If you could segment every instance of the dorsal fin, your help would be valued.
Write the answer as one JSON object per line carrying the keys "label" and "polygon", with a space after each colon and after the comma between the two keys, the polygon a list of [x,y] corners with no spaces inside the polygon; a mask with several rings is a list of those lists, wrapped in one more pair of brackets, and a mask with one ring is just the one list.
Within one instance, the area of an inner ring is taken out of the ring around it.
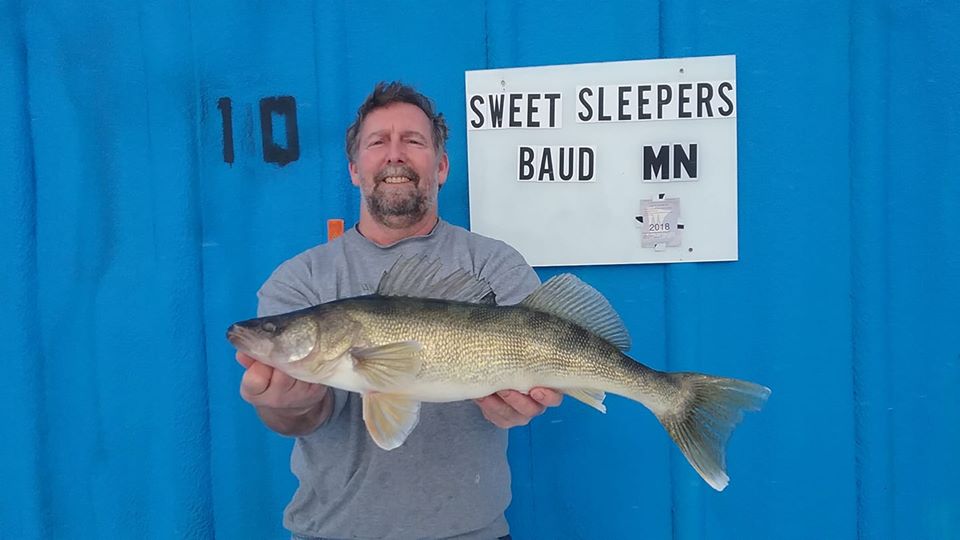
{"label": "dorsal fin", "polygon": [[556,316],[577,324],[607,341],[623,351],[629,350],[631,343],[631,338],[622,320],[603,295],[572,274],[562,274],[553,277],[530,294],[520,305]]}
{"label": "dorsal fin", "polygon": [[440,299],[476,303],[495,303],[495,294],[487,282],[462,269],[456,269],[444,277],[440,278],[441,263],[436,259],[429,259],[423,256],[400,257],[390,269],[383,273],[376,294],[387,296],[397,296]]}

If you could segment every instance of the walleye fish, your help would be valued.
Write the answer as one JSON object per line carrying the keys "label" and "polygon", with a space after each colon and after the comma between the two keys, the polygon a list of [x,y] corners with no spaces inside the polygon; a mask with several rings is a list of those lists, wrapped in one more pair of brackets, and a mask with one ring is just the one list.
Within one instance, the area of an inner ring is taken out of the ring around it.
{"label": "walleye fish", "polygon": [[624,355],[632,343],[622,320],[599,292],[569,273],[549,279],[518,305],[498,306],[489,284],[460,269],[440,279],[440,263],[422,258],[404,258],[384,273],[376,294],[332,301],[289,313],[238,322],[230,327],[226,336],[238,350],[297,379],[361,393],[364,423],[376,444],[387,451],[399,447],[418,424],[420,402],[446,402],[479,398],[507,388],[524,392],[536,386],[554,388],[604,413],[606,391],[640,402],[657,417],[695,470],[717,491],[725,489],[729,480],[725,470],[725,444],[744,411],[760,410],[771,390],[750,382],[695,373],[659,372]]}

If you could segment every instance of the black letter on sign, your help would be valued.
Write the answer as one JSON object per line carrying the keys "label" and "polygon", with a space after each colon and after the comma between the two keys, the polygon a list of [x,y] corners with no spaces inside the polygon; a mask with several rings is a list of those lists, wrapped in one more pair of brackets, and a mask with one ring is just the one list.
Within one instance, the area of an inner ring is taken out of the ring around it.
{"label": "black letter on sign", "polygon": [[579,181],[588,181],[593,179],[594,175],[594,170],[595,156],[592,148],[588,147],[582,147],[579,151]]}
{"label": "black letter on sign", "polygon": [[555,104],[556,100],[560,98],[562,94],[554,93],[544,94],[544,98],[545,98],[550,102],[549,109],[550,113],[549,114],[549,127],[556,127],[555,114]]}
{"label": "black letter on sign", "polygon": [[561,180],[568,181],[572,179],[574,175],[574,147],[560,147],[559,152],[559,176]]}
{"label": "black letter on sign", "polygon": [[543,150],[540,167],[540,173],[537,181],[543,181],[545,176],[548,176],[547,180],[551,181],[555,181],[551,151],[551,147],[544,147]]}
{"label": "black letter on sign", "polygon": [[490,108],[492,123],[492,127],[498,128],[502,127],[504,94],[497,95],[490,95]]}
{"label": "black letter on sign", "polygon": [[[299,146],[296,113],[296,106],[295,99],[291,96],[280,96],[260,99],[260,115],[264,160],[269,163],[276,163],[283,166],[299,158]],[[273,114],[284,117],[285,123],[286,147],[281,147],[275,142],[273,134]]]}
{"label": "black letter on sign", "polygon": [[233,137],[232,114],[232,105],[230,97],[221,97],[216,104],[221,113],[223,132],[223,161],[232,165],[234,162],[234,146]]}
{"label": "black letter on sign", "polygon": [[658,119],[663,119],[663,109],[665,105],[671,102],[672,98],[672,88],[668,85],[661,84],[657,85],[658,93]]}
{"label": "black letter on sign", "polygon": [[627,121],[631,119],[630,114],[625,112],[625,108],[629,103],[629,99],[624,95],[632,89],[628,86],[618,86],[618,101],[619,107],[618,120],[623,121]]}
{"label": "black letter on sign", "polygon": [[652,180],[654,173],[657,178],[664,180],[670,179],[670,159],[669,161],[670,147],[667,145],[662,145],[654,154],[654,147],[645,145],[643,148],[643,180]]}
{"label": "black letter on sign", "polygon": [[685,110],[684,105],[690,103],[691,99],[687,96],[687,92],[693,89],[692,84],[682,83],[679,86],[679,110],[678,114],[679,118],[691,118],[692,116],[691,112]]}
{"label": "black letter on sign", "polygon": [[686,173],[688,178],[693,179],[697,179],[698,148],[697,144],[689,144],[689,156],[682,144],[675,144],[673,148],[674,156],[673,169],[678,179],[681,174],[681,167]]}
{"label": "black letter on sign", "polygon": [[534,113],[538,111],[538,107],[534,106],[534,101],[540,99],[540,94],[535,93],[531,93],[527,95],[527,127],[540,127],[539,121],[534,121],[533,118]]}
{"label": "black letter on sign", "polygon": [[645,97],[645,94],[651,90],[651,85],[639,85],[638,88],[639,99],[638,110],[638,119],[644,120],[652,118],[650,113],[645,113],[644,110],[645,105],[649,104],[650,102],[649,98]]}
{"label": "black letter on sign", "polygon": [[592,96],[593,94],[592,90],[588,87],[585,87],[580,90],[578,98],[581,103],[586,110],[586,114],[582,111],[578,112],[578,116],[581,121],[586,122],[590,121],[593,115],[593,111],[589,103],[585,98],[585,96]]}
{"label": "black letter on sign", "polygon": [[[698,118],[713,117],[713,114],[711,106],[711,101],[713,94],[713,87],[708,83],[697,83],[698,104],[697,107],[698,111],[697,116]],[[706,106],[706,114],[705,116],[701,107]]]}
{"label": "black letter on sign", "polygon": [[509,124],[510,127],[522,127],[522,123],[520,120],[516,120],[517,115],[520,111],[520,106],[516,103],[523,97],[522,94],[510,94],[509,99],[510,103]]}
{"label": "black letter on sign", "polygon": [[726,92],[732,91],[733,87],[731,83],[727,82],[722,82],[718,88],[718,93],[720,97],[726,104],[728,108],[718,107],[718,111],[720,115],[726,117],[731,115],[734,110],[734,104]]}
{"label": "black letter on sign", "polygon": [[519,180],[531,180],[534,175],[534,169],[533,165],[534,155],[534,151],[531,147],[521,146],[519,153],[519,169],[518,174]]}
{"label": "black letter on sign", "polygon": [[613,118],[608,115],[604,115],[604,87],[600,86],[598,89],[598,121],[609,121]]}
{"label": "black letter on sign", "polygon": [[482,105],[483,101],[483,97],[480,95],[473,95],[470,100],[470,106],[472,111],[476,114],[477,118],[470,121],[471,125],[475,128],[480,128],[483,126],[484,120],[483,114],[478,105],[478,104]]}

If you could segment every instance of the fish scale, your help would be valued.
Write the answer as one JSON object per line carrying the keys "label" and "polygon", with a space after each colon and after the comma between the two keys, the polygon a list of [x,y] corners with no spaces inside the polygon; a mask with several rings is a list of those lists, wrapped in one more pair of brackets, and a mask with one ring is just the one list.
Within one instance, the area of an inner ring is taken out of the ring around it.
{"label": "fish scale", "polygon": [[[554,317],[515,306],[507,308],[398,297],[385,300],[377,296],[340,301],[338,307],[363,328],[362,339],[374,343],[389,343],[414,339],[423,345],[418,378],[449,382],[506,384],[508,388],[519,389],[512,378],[538,376],[567,381],[572,377],[592,379],[594,383],[612,389],[626,378],[631,366],[637,371],[643,370],[643,365],[627,359],[608,343],[583,330],[576,332],[573,324]],[[612,361],[613,366],[591,360],[602,356]],[[382,304],[387,301],[394,309],[385,310]],[[533,318],[538,322],[534,327],[529,324]],[[536,341],[531,336],[541,336]]]}

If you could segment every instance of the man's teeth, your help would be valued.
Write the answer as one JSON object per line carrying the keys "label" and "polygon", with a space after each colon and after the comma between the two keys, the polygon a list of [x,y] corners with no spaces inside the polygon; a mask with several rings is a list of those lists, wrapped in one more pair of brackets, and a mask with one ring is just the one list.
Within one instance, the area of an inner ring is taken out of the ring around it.
{"label": "man's teeth", "polygon": [[410,181],[410,179],[406,177],[402,176],[391,176],[385,178],[383,182],[393,184],[397,183],[401,183]]}

